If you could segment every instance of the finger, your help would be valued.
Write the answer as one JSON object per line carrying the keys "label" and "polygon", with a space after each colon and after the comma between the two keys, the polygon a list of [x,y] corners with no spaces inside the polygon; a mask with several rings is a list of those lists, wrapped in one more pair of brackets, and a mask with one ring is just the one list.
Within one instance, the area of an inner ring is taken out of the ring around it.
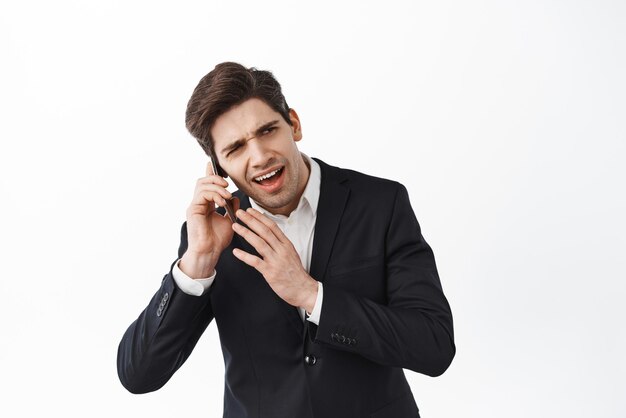
{"label": "finger", "polygon": [[215,175],[218,173],[214,170],[213,165],[214,163],[212,159],[209,159],[208,163],[207,161],[206,172],[206,176],[208,177],[214,175]]}
{"label": "finger", "polygon": [[218,175],[209,175],[211,176],[202,177],[198,178],[196,183],[199,185],[202,184],[215,184],[219,185],[223,187],[227,187],[229,184],[226,180],[226,179]]}
{"label": "finger", "polygon": [[237,234],[241,236],[249,243],[254,247],[261,256],[266,257],[273,251],[272,247],[263,239],[248,228],[237,223],[233,223],[232,228]]}
{"label": "finger", "polygon": [[204,188],[195,191],[192,203],[199,204],[203,204],[207,201],[223,204],[231,197],[229,193],[223,189],[221,190],[218,188]]}
{"label": "finger", "polygon": [[244,211],[240,209],[237,213],[238,218],[242,219],[245,224],[255,233],[262,238],[270,245],[272,249],[276,250],[280,247],[282,243],[267,225],[266,225],[250,213],[248,211]]}
{"label": "finger", "polygon": [[271,219],[265,215],[254,208],[251,207],[247,209],[247,212],[257,220],[265,225],[274,235],[280,243],[285,243],[290,242],[289,238],[285,235],[278,225]]}
{"label": "finger", "polygon": [[[191,203],[190,208],[194,213],[204,213],[209,214],[215,210],[217,206],[222,206],[226,205],[226,201],[219,193],[213,192],[200,192],[195,195]],[[206,211],[208,206],[208,212]]]}
{"label": "finger", "polygon": [[204,191],[216,192],[220,194],[227,199],[231,199],[233,194],[220,185],[211,182],[203,181],[200,178],[196,187],[196,192],[206,192]]}
{"label": "finger", "polygon": [[233,253],[237,258],[262,273],[261,271],[263,263],[262,259],[239,249],[234,247]]}

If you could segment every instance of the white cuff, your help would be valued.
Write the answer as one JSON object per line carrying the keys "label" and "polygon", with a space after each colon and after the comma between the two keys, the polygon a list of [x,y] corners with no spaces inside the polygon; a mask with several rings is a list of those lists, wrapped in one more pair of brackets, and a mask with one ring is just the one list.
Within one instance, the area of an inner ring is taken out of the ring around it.
{"label": "white cuff", "polygon": [[193,279],[186,275],[179,267],[180,258],[175,264],[172,271],[173,278],[177,286],[186,294],[194,296],[202,296],[211,286],[216,276],[216,270],[211,277],[198,279]]}
{"label": "white cuff", "polygon": [[310,315],[307,320],[317,325],[319,325],[320,316],[323,298],[323,286],[321,282],[318,282],[318,292],[314,307]]}

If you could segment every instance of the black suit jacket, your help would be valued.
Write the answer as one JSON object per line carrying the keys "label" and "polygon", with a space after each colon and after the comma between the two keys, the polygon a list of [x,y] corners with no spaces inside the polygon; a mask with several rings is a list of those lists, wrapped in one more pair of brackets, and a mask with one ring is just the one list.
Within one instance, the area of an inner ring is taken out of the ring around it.
{"label": "black suit jacket", "polygon": [[[218,276],[209,291],[200,297],[187,295],[176,286],[170,270],[146,308],[124,334],[118,350],[118,374],[124,386],[133,393],[144,393],[160,389],[187,359],[201,335],[214,317],[217,323],[225,364],[224,417],[310,418],[357,417],[420,417],[402,368],[435,377],[446,370],[455,354],[451,311],[441,287],[432,250],[422,236],[405,187],[399,183],[328,165],[316,158],[321,168],[321,184],[310,271],[312,277],[324,284],[324,294],[319,326],[300,319],[297,309],[280,299],[256,270],[232,256],[233,246],[258,255],[253,247],[236,234],[216,266]],[[178,257],[182,257],[187,247],[186,223],[182,225]],[[243,209],[250,206],[248,197],[237,191]]]}

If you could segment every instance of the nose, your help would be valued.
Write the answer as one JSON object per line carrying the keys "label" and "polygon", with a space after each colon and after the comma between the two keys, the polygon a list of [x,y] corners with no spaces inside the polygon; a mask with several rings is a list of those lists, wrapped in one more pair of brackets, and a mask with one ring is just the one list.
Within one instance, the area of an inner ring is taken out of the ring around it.
{"label": "nose", "polygon": [[263,142],[258,140],[258,138],[254,137],[247,140],[247,149],[249,156],[249,160],[251,167],[256,168],[261,168],[265,167],[267,163],[271,158],[271,154],[268,149],[264,147]]}

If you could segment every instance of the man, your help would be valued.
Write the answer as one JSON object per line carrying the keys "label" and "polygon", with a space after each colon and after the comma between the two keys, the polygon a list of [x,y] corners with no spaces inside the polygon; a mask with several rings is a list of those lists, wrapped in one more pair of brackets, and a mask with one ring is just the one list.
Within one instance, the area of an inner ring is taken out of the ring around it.
{"label": "man", "polygon": [[[159,390],[185,361],[211,320],[216,319],[225,363],[224,417],[310,418],[357,417],[420,417],[402,368],[437,377],[446,370],[455,354],[451,311],[441,287],[431,249],[422,236],[405,188],[399,183],[332,166],[299,152],[296,143],[303,139],[299,115],[288,106],[272,73],[223,62],[201,80],[188,103],[186,126],[217,164],[217,174],[208,164],[206,176],[199,179],[182,228],[178,258],[144,311],[125,333],[118,350],[118,373],[124,386],[134,394]],[[223,208],[233,202],[238,220],[233,224]],[[239,189],[233,194],[227,191],[226,174]]]}

